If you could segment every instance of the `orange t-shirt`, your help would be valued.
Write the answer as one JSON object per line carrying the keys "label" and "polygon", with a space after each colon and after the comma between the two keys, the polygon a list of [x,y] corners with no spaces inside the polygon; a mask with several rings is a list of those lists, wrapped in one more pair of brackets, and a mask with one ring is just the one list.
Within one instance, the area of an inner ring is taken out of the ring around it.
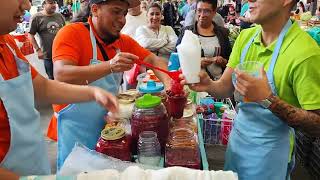
{"label": "orange t-shirt", "polygon": [[[14,56],[11,51],[7,46],[8,45],[13,49],[15,50],[18,57],[26,61],[27,63],[27,60],[21,52],[15,43],[14,39],[9,35],[8,34],[6,35],[0,35],[0,72],[2,76],[5,80],[8,80],[16,77],[19,75],[16,63]],[[1,100],[0,101],[0,162],[3,160],[9,149],[10,145],[10,128],[9,121],[8,119],[6,110]],[[31,67],[31,70],[32,78],[36,77],[38,73],[35,69]],[[1,89],[1,84],[0,87]]]}
{"label": "orange t-shirt", "polygon": [[[93,55],[92,45],[90,37],[90,33],[83,23],[74,23],[66,26],[61,29],[57,34],[54,40],[53,45],[52,51],[53,57],[52,56],[53,62],[61,60],[67,60],[75,62],[79,66],[88,66]],[[151,52],[145,49],[138,44],[135,40],[130,37],[126,35],[121,34],[117,40],[111,44],[107,44],[102,41],[94,30],[94,34],[97,40],[103,46],[105,51],[107,54],[109,59],[111,59],[117,54],[116,49],[120,49],[121,52],[126,52],[131,53],[137,56],[143,61],[147,56],[151,55]],[[57,125],[56,118],[53,116],[50,123],[47,134],[50,139],[57,140]],[[54,111],[58,113],[62,109],[67,105],[54,105],[53,107]],[[104,60],[101,51],[97,45],[98,57],[99,60]],[[93,27],[91,18],[89,18],[89,23],[91,27]]]}

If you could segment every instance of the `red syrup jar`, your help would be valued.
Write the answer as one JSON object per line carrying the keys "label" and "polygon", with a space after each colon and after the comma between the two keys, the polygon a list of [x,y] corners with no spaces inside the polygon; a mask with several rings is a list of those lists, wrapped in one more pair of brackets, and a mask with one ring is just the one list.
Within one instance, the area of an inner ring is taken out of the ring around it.
{"label": "red syrup jar", "polygon": [[125,130],[121,127],[117,126],[106,127],[101,133],[101,136],[98,141],[96,145],[96,151],[109,156],[125,161],[131,161],[131,138],[125,134]]}
{"label": "red syrup jar", "polygon": [[195,133],[190,129],[188,128],[176,128],[178,129],[173,129],[170,133],[169,137],[168,142],[166,145],[165,160],[165,167],[180,166],[195,169],[200,169],[201,167],[200,155],[199,151],[199,147]]}
{"label": "red syrup jar", "polygon": [[140,134],[144,131],[152,131],[156,132],[161,146],[162,152],[164,152],[165,144],[168,134],[169,124],[168,117],[165,106],[161,102],[161,98],[153,95],[147,94],[137,99],[135,105],[134,110],[131,121],[132,139],[132,150],[135,155],[137,151],[137,142]]}

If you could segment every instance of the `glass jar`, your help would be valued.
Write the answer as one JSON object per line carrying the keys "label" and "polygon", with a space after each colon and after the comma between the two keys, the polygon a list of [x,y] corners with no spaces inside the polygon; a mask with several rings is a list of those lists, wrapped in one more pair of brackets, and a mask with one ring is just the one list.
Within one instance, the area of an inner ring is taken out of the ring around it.
{"label": "glass jar", "polygon": [[141,97],[142,96],[146,94],[150,94],[154,96],[157,96],[161,98],[162,103],[165,103],[166,99],[166,94],[164,90],[164,86],[163,83],[159,82],[156,82],[152,80],[147,81],[147,83],[141,84],[140,85],[138,88]]}
{"label": "glass jar", "polygon": [[107,123],[105,127],[105,128],[109,127],[113,127],[117,126],[125,129],[125,133],[128,135],[131,135],[131,127],[130,120],[131,118],[129,119],[121,117],[117,114],[114,114],[110,112],[107,112],[109,113],[105,116],[105,120]]}
{"label": "glass jar", "polygon": [[165,144],[167,138],[168,132],[168,128],[169,124],[166,110],[164,106],[161,102],[160,97],[149,95],[151,94],[147,94],[137,99],[135,104],[134,111],[132,117],[131,123],[132,137],[133,152],[135,153],[137,149],[137,143],[140,133],[144,131],[152,131],[156,132],[160,142],[163,151],[164,150]]}
{"label": "glass jar", "polygon": [[197,130],[196,117],[192,115],[193,116],[188,117],[184,117],[179,119],[173,119],[170,124],[170,129],[173,129],[171,130],[178,128],[187,128],[191,129],[194,133],[197,133]]}
{"label": "glass jar", "polygon": [[178,166],[179,166],[196,169],[200,169],[201,165],[200,162],[199,147],[197,139],[195,133],[191,130],[187,128],[176,128],[171,131],[166,145],[165,160],[165,167]]}
{"label": "glass jar", "polygon": [[97,142],[95,150],[106,155],[117,158],[124,161],[131,161],[131,145],[130,136],[126,136],[125,131],[123,128],[117,126],[115,127],[108,127],[104,129],[101,133],[101,136]]}
{"label": "glass jar", "polygon": [[126,119],[129,121],[132,115],[135,100],[135,96],[128,94],[122,93],[118,95],[117,96],[117,97],[119,105],[119,112],[118,114],[119,118]]}
{"label": "glass jar", "polygon": [[159,141],[157,137],[157,133],[152,131],[145,131],[141,133],[140,132],[138,144],[138,159],[139,163],[151,165],[155,166],[159,166],[160,161],[161,157],[161,149]]}

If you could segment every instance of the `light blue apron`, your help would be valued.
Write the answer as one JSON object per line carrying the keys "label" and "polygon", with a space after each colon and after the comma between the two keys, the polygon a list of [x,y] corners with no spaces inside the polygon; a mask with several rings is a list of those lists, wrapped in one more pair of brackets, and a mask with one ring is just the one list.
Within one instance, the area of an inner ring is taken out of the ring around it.
{"label": "light blue apron", "polygon": [[[76,142],[80,143],[91,149],[94,149],[100,135],[101,131],[105,125],[104,117],[107,113],[106,109],[94,101],[91,102],[72,104],[69,105],[63,109],[58,113],[58,136],[57,167],[58,171],[62,166],[66,158],[70,153]],[[99,87],[108,91],[115,95],[118,93],[120,84],[122,77],[122,73],[114,73],[108,75],[89,84],[90,86],[94,86]],[[101,63],[101,61],[97,59],[97,48],[96,39],[91,28],[90,29],[90,37],[92,45],[93,51],[93,58],[90,62],[90,65]]]}
{"label": "light blue apron", "polygon": [[[252,102],[248,103],[241,102],[239,105],[239,111],[234,124],[230,137],[226,154],[225,170],[231,170],[239,174],[239,180],[281,180],[290,179],[290,174],[294,162],[294,158],[289,165],[290,147],[290,134],[291,128],[268,109],[264,108],[257,103]],[[291,20],[289,20],[281,32],[275,48],[267,74],[268,80],[274,94],[277,94],[273,74],[274,69],[284,38],[292,24]],[[247,53],[254,40],[260,33],[259,30],[246,46],[241,55],[241,63],[244,62]]]}
{"label": "light blue apron", "polygon": [[40,126],[40,113],[35,109],[34,98],[34,93],[30,68],[29,64],[18,58],[14,50],[7,45],[14,55],[18,70],[19,76],[9,80],[4,80],[0,73],[0,97],[8,114],[11,135],[10,146],[9,150],[0,165],[0,167],[10,170],[20,175],[47,175],[51,173],[47,151]]}

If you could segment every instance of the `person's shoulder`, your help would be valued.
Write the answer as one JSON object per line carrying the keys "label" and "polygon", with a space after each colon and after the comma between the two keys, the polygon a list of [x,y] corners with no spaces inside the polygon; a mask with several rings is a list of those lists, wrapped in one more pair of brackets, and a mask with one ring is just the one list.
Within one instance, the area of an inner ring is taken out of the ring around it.
{"label": "person's shoulder", "polygon": [[119,40],[122,42],[124,42],[124,44],[130,44],[134,41],[135,41],[133,38],[126,34],[122,34],[122,32],[119,37]]}
{"label": "person's shoulder", "polygon": [[36,13],[32,16],[35,17],[43,17],[44,15],[41,11]]}
{"label": "person's shoulder", "polygon": [[15,41],[13,36],[9,34],[5,34],[4,36],[3,34],[3,38],[8,45],[13,48],[17,48],[16,47],[18,48]]}
{"label": "person's shoulder", "polygon": [[148,27],[145,25],[141,25],[143,26],[139,26],[136,30],[136,32],[140,32],[139,33],[143,32],[145,32],[143,33],[148,32]]}
{"label": "person's shoulder", "polygon": [[64,17],[61,13],[55,12],[54,15],[55,17],[64,18]]}
{"label": "person's shoulder", "polygon": [[72,23],[63,27],[59,30],[57,36],[56,34],[56,39],[62,39],[66,38],[70,39],[70,38],[78,40],[82,39],[78,37],[83,37],[89,35],[89,30],[85,27],[83,23]]}
{"label": "person's shoulder", "polygon": [[165,25],[161,25],[160,28],[160,30],[162,30],[166,31],[167,29],[172,30],[170,29],[174,30],[173,29],[171,26]]}
{"label": "person's shoulder", "polygon": [[287,50],[286,51],[289,55],[296,59],[300,59],[301,62],[307,59],[312,56],[316,56],[320,57],[320,48],[317,43],[308,33],[301,29],[298,25],[294,23],[292,28],[289,32],[291,37],[288,39],[290,39]]}
{"label": "person's shoulder", "polygon": [[[78,35],[84,34],[85,32],[85,34],[89,33],[89,30],[85,27],[84,23],[78,22],[76,23],[72,23],[68,24],[62,28],[59,32],[62,31],[67,32],[78,33]],[[80,33],[82,34],[79,34]]]}
{"label": "person's shoulder", "polygon": [[195,24],[191,24],[193,25],[186,26],[181,29],[182,32],[186,31],[184,30],[189,30],[193,32],[194,32],[195,28]]}
{"label": "person's shoulder", "polygon": [[42,12],[38,12],[36,13],[31,16],[31,20],[33,21],[37,19],[40,19],[44,17],[44,14]]}
{"label": "person's shoulder", "polygon": [[260,28],[261,30],[261,26],[260,25],[256,25],[256,26],[242,30],[240,33],[239,37],[238,37],[241,42],[242,40],[242,43],[245,43],[246,42],[254,36],[259,30]]}

